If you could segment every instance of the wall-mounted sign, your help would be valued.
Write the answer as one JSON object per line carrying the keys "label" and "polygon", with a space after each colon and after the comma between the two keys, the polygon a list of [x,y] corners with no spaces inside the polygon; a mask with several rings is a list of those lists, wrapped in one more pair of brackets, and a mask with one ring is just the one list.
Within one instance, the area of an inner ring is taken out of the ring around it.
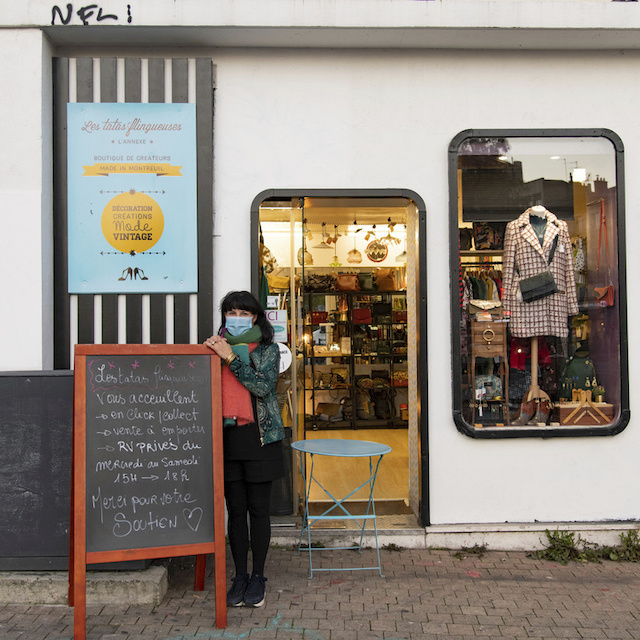
{"label": "wall-mounted sign", "polygon": [[265,313],[267,318],[273,327],[274,329],[274,341],[279,342],[287,342],[288,336],[287,337],[288,323],[288,311],[281,309],[268,309]]}
{"label": "wall-mounted sign", "polygon": [[197,291],[196,130],[194,104],[135,103],[69,103],[67,115],[68,135],[68,288],[70,293],[169,293]]}

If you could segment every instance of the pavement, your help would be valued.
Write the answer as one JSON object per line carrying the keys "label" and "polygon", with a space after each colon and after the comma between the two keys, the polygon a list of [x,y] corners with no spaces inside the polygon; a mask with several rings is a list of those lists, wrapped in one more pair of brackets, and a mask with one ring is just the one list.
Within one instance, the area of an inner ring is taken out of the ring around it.
{"label": "pavement", "polygon": [[[229,608],[227,629],[216,629],[213,595],[213,558],[208,561],[205,591],[193,592],[194,558],[176,558],[169,565],[169,586],[159,605],[91,604],[87,607],[87,640],[175,640],[219,638],[277,640],[464,639],[476,637],[500,639],[545,638],[640,638],[640,564],[615,562],[562,564],[534,558],[521,551],[490,551],[458,557],[452,550],[400,549],[392,545],[381,550],[384,578],[374,570],[317,573],[309,580],[308,554],[286,547],[271,548],[267,564],[267,600],[263,608]],[[71,640],[73,636],[73,610],[65,605],[0,605],[0,640]],[[368,549],[359,554],[354,551],[322,551],[314,553],[314,567],[334,568],[348,565],[369,566],[376,563],[375,551]]]}

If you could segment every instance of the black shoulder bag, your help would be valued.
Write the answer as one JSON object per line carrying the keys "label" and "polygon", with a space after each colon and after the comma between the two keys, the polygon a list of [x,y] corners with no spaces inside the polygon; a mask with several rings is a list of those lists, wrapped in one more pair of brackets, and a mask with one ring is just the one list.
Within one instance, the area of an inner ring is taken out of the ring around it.
{"label": "black shoulder bag", "polygon": [[[548,269],[533,276],[520,280],[519,284],[522,298],[525,303],[529,303],[549,296],[559,292],[552,273]],[[549,254],[548,264],[550,265],[553,259],[557,245],[558,239],[556,235]]]}

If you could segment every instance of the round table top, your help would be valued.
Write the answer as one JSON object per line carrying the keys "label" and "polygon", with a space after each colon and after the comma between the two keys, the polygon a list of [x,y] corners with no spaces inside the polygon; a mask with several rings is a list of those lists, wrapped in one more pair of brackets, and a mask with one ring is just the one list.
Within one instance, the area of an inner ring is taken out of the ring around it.
{"label": "round table top", "polygon": [[387,445],[379,443],[367,441],[346,439],[307,439],[290,443],[292,448],[305,453],[331,456],[342,457],[364,457],[369,456],[384,455],[392,451],[391,447]]}

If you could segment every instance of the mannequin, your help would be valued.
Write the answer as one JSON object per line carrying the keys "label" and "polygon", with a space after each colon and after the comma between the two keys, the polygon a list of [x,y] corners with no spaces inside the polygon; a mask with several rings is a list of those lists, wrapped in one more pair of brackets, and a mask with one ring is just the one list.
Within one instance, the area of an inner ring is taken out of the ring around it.
{"label": "mannequin", "polygon": [[[541,390],[538,383],[538,336],[566,337],[568,333],[568,317],[578,313],[573,264],[573,256],[567,224],[559,219],[541,204],[536,204],[528,209],[518,218],[507,225],[504,248],[503,281],[504,292],[503,299],[504,309],[510,316],[510,327],[513,337],[531,338],[531,367],[532,383],[524,397],[519,416],[513,424],[546,423],[549,417],[551,406],[549,395]],[[527,303],[522,300],[519,287],[520,280],[536,275],[550,269],[556,283],[558,293]]]}

